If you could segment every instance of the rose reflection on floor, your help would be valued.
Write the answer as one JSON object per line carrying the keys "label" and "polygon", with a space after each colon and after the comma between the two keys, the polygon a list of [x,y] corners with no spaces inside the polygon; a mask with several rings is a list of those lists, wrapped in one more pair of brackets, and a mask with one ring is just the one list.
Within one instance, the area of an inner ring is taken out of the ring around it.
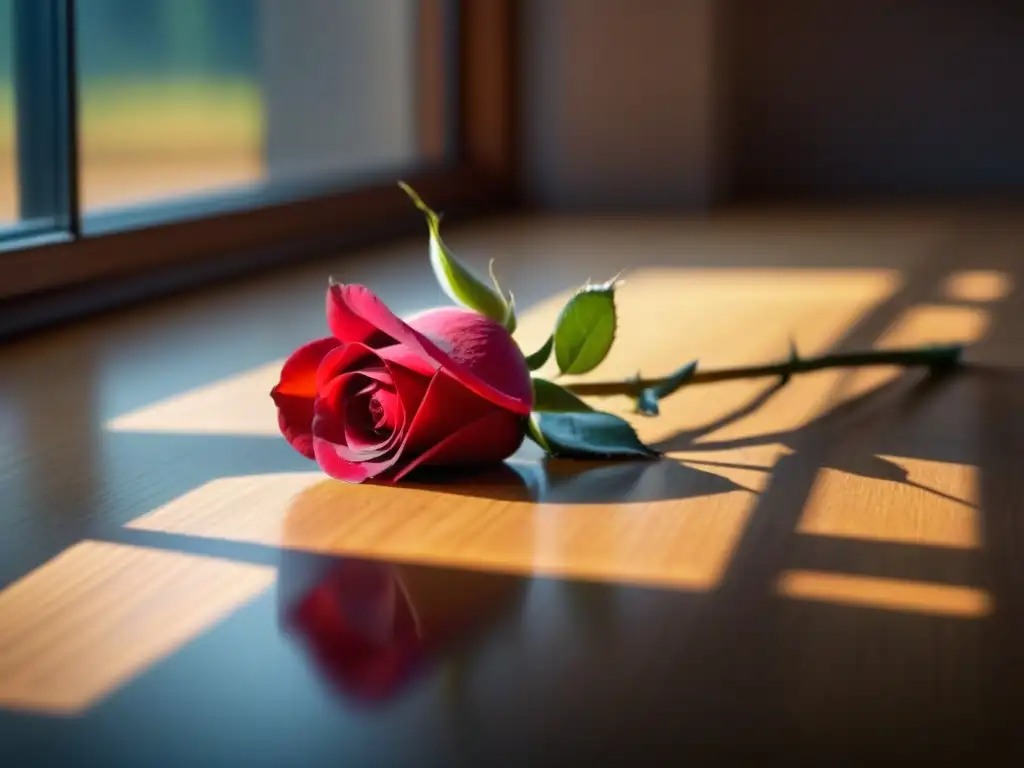
{"label": "rose reflection on floor", "polygon": [[507,611],[524,583],[521,578],[499,574],[395,564],[381,561],[323,558],[294,552],[282,560],[279,584],[279,615],[283,629],[300,643],[328,684],[348,700],[360,704],[379,704],[391,701],[408,689],[421,675],[437,665],[446,654]]}

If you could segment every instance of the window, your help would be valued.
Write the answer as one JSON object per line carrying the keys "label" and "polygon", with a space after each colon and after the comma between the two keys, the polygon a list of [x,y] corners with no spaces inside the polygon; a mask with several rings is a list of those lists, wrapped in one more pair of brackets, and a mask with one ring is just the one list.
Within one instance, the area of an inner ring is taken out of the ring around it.
{"label": "window", "polygon": [[70,77],[66,8],[56,1],[0,0],[0,74],[0,150],[2,157],[0,172],[0,218],[3,223],[2,235],[8,238],[27,238],[44,231],[75,231],[74,213],[76,209],[73,163],[72,119],[73,89]]}
{"label": "window", "polygon": [[[417,60],[418,28],[429,5],[415,0],[299,0],[91,0],[79,3],[77,30],[80,93],[81,191],[86,227],[90,213],[199,194],[245,189],[265,194],[338,186],[369,175],[398,175],[427,162],[445,159],[420,147],[417,120],[420,79]],[[444,50],[445,18],[435,47]]]}
{"label": "window", "polygon": [[16,147],[14,110],[13,59],[14,55],[12,41],[13,15],[12,0],[0,0],[0,230],[10,227],[16,220],[18,215],[17,182],[15,171],[16,161]]}
{"label": "window", "polygon": [[89,0],[78,4],[77,35],[80,111],[81,196],[84,213],[228,189],[259,181],[263,164],[264,122],[256,29],[260,0]]}
{"label": "window", "polygon": [[442,206],[504,197],[511,188],[511,3],[502,0],[37,0],[0,0],[0,300],[173,264],[235,258],[252,251],[332,247],[369,230],[384,231],[419,219],[393,182],[407,178]]}

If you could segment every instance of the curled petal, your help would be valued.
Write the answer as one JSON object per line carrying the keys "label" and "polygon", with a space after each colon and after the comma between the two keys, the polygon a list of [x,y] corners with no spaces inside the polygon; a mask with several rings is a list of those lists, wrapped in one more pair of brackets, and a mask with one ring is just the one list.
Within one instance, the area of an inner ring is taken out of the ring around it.
{"label": "curled petal", "polygon": [[314,400],[298,396],[284,395],[276,395],[274,399],[278,410],[278,425],[282,434],[290,445],[298,452],[307,458],[315,459],[312,443],[312,428],[314,417]]}
{"label": "curled petal", "polygon": [[375,350],[379,357],[386,362],[397,364],[422,376],[430,377],[435,373],[439,366],[436,362],[424,358],[412,350],[400,344],[395,344],[390,346]]}
{"label": "curled petal", "polygon": [[373,325],[371,321],[355,313],[343,302],[336,301],[334,291],[335,284],[331,284],[327,293],[326,310],[328,326],[334,338],[344,343],[360,343],[372,348],[384,347],[395,343],[395,339],[391,338],[381,329]]}
{"label": "curled petal", "polygon": [[436,372],[436,364],[425,362],[410,351],[395,346],[378,350],[371,349],[360,343],[340,344],[325,357],[316,372],[316,388],[322,392],[335,377],[347,373],[357,372],[385,384],[394,384],[406,409],[411,412],[418,406],[430,377]]}
{"label": "curled petal", "polygon": [[402,400],[397,393],[389,389],[381,388],[371,397],[370,410],[374,420],[373,427],[377,430],[386,430],[390,432],[401,428],[405,417],[405,412]]}
{"label": "curled petal", "polygon": [[[456,307],[443,307],[426,311],[409,319],[409,326],[434,343],[451,358],[445,366],[455,378],[466,384],[468,375],[473,375],[493,387],[523,402],[533,402],[533,391],[529,368],[521,351],[509,334],[501,325],[475,312]],[[502,408],[508,406],[489,397],[485,391],[473,390]]]}
{"label": "curled petal", "polygon": [[[383,361],[376,351],[359,344],[341,344],[325,358],[318,372],[320,396],[316,402],[313,435],[325,445],[313,449],[314,457],[325,456],[333,468],[320,464],[327,474],[345,479],[351,476],[373,475],[394,463],[407,426],[423,399],[429,379],[391,360],[402,360],[402,355],[384,354]],[[388,431],[387,435],[377,435],[370,414],[374,397],[383,411],[376,420]],[[337,469],[337,461],[365,465],[365,470]]]}
{"label": "curled petal", "polygon": [[315,459],[323,471],[330,477],[350,483],[359,483],[371,477],[367,464],[351,461],[342,455],[345,446],[315,436],[312,441]]}
{"label": "curled petal", "polygon": [[354,463],[381,456],[397,444],[400,435],[394,432],[384,437],[375,436],[370,415],[370,404],[372,397],[382,389],[382,384],[371,379],[369,385],[364,371],[343,374],[332,379],[321,391],[321,396],[314,401],[313,438],[334,445],[334,451],[340,458]]}
{"label": "curled petal", "polygon": [[[339,375],[356,371],[383,370],[383,364],[372,349],[361,343],[344,343],[338,342],[333,350],[326,354],[315,373],[315,387],[317,392],[322,392],[329,382]],[[372,379],[377,377],[368,374]]]}
{"label": "curled petal", "polygon": [[430,382],[421,404],[408,428],[402,450],[414,455],[424,452],[437,444],[466,424],[474,421],[495,410],[495,405],[468,390],[445,370],[441,370]]}
{"label": "curled petal", "polygon": [[340,344],[335,338],[327,337],[306,344],[300,347],[287,359],[282,368],[279,383],[272,389],[272,396],[279,394],[312,398],[316,396],[316,377],[318,368],[326,356]]}
{"label": "curled petal", "polygon": [[499,462],[507,458],[519,448],[524,437],[523,418],[500,409],[493,408],[490,412],[463,426],[420,455],[388,474],[386,479],[394,483],[421,466],[448,466],[473,465]]}
{"label": "curled petal", "polygon": [[423,400],[408,429],[400,451],[402,462],[383,466],[378,474],[382,480],[397,480],[417,467],[426,464],[484,464],[498,462],[515,452],[523,440],[525,429],[524,418],[498,407],[467,389],[443,369],[431,381]]}
{"label": "curled petal", "polygon": [[[476,369],[469,363],[482,361],[481,355],[475,354],[468,357],[457,340],[431,337],[399,319],[383,302],[364,286],[335,284],[329,288],[329,305],[341,306],[346,317],[355,316],[381,331],[419,358],[430,361],[443,368],[466,388],[498,406],[522,415],[528,415],[532,406],[532,389],[525,361],[515,370],[505,364],[499,367],[480,366]],[[492,335],[488,343],[506,345],[517,353],[514,342],[498,324],[468,310],[452,308],[445,311],[452,313],[464,313],[464,317],[480,326],[491,324],[505,336]],[[446,328],[453,327],[449,321]],[[439,343],[448,348],[443,350]]]}
{"label": "curled petal", "polygon": [[316,376],[318,367],[326,356],[339,345],[336,339],[328,337],[311,342],[297,349],[283,365],[279,381],[271,390],[271,396],[278,410],[278,423],[282,434],[295,450],[310,459],[314,458],[312,443],[312,425],[314,414],[313,402],[316,396]]}
{"label": "curled petal", "polygon": [[381,426],[381,421],[374,412],[373,402],[377,399],[382,389],[373,393],[352,398],[346,404],[345,443],[355,456],[380,456],[394,437],[394,431]]}
{"label": "curled petal", "polygon": [[417,413],[432,378],[422,376],[412,372],[401,365],[388,363],[387,367],[391,375],[397,396],[401,403],[403,413],[401,420],[393,419],[394,429],[405,430],[411,422],[411,416]]}
{"label": "curled petal", "polygon": [[314,438],[331,442],[343,446],[347,444],[345,438],[345,411],[340,406],[337,392],[344,388],[344,382],[339,378],[328,387],[323,396],[315,399],[313,407],[314,416],[312,424],[312,433]]}

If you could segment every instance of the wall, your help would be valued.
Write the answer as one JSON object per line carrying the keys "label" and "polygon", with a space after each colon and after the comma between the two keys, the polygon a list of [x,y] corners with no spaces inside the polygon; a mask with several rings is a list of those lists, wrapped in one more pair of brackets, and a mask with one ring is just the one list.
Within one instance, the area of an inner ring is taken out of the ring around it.
{"label": "wall", "polygon": [[734,138],[732,158],[736,191],[742,194],[805,194],[836,196],[969,193],[1005,189],[1024,182],[1024,3],[995,0],[733,0],[730,29],[732,110]]}
{"label": "wall", "polygon": [[1024,185],[1024,3],[1008,0],[523,0],[523,182],[529,200],[554,209],[693,209],[732,196],[843,198],[1019,191]]}
{"label": "wall", "polygon": [[522,25],[524,185],[529,200],[550,208],[654,208],[702,206],[714,199],[718,169],[715,24],[715,0],[523,0]]}

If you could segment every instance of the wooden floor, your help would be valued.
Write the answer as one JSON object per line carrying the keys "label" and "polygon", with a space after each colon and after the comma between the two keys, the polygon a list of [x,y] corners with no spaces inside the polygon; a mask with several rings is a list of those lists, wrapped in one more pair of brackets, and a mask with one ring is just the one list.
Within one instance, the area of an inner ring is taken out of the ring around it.
{"label": "wooden floor", "polygon": [[[424,237],[149,305],[6,344],[0,355],[0,745],[25,759],[137,765],[256,764],[569,764],[651,748],[674,761],[772,757],[819,764],[918,758],[981,764],[1019,748],[1024,700],[1024,247],[1024,208],[957,207],[735,212],[706,219],[502,219],[450,232],[451,247],[480,266],[493,256],[503,283],[516,292],[523,348],[539,345],[571,289],[626,269],[616,347],[594,379],[659,374],[695,357],[708,367],[782,359],[792,336],[803,353],[945,341],[970,343],[967,370],[937,381],[899,370],[819,372],[780,386],[770,380],[695,386],[666,401],[659,419],[632,417],[626,400],[605,401],[668,455],[657,463],[609,465],[544,461],[530,446],[491,473],[388,489],[328,482],[278,436],[269,392],[285,354],[324,331],[326,278],[366,283],[402,314],[444,301],[428,272]],[[340,616],[361,630],[359,643],[339,630]]]}

